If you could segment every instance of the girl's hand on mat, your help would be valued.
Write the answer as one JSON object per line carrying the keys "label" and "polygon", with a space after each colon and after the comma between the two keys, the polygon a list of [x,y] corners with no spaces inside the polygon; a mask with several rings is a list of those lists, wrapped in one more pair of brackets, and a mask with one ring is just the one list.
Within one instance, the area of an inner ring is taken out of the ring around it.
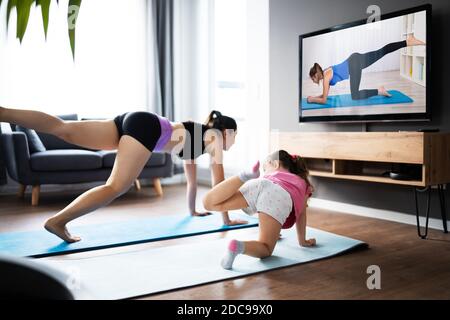
{"label": "girl's hand on mat", "polygon": [[306,247],[311,247],[316,245],[316,239],[312,238],[313,239],[308,239],[301,243],[300,244],[301,246]]}
{"label": "girl's hand on mat", "polygon": [[193,216],[198,217],[203,217],[208,216],[213,214],[210,212],[195,212],[190,214]]}
{"label": "girl's hand on mat", "polygon": [[226,221],[223,223],[228,226],[232,226],[243,225],[248,224],[248,221],[242,220],[236,219],[238,220],[234,220]]}
{"label": "girl's hand on mat", "polygon": [[308,96],[307,98],[307,102],[310,103],[312,103],[312,99],[313,97],[312,96]]}

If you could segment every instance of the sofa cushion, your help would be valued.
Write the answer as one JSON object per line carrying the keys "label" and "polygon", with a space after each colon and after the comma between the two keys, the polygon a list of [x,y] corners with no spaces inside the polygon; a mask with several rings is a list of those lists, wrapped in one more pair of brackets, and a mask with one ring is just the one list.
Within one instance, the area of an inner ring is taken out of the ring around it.
{"label": "sofa cushion", "polygon": [[16,126],[16,131],[24,132],[26,134],[30,153],[32,154],[38,152],[42,152],[46,151],[46,149],[44,145],[35,130],[26,128],[20,126]]}
{"label": "sofa cushion", "polygon": [[[146,165],[146,167],[156,167],[165,165],[166,161],[166,154],[164,153],[154,152],[156,153],[153,153]],[[111,168],[113,167],[116,156],[117,151],[98,151],[97,153],[103,157],[103,167],[106,168]]]}
{"label": "sofa cushion", "polygon": [[32,170],[37,171],[67,171],[90,170],[98,169],[102,168],[102,157],[96,152],[84,150],[72,150],[49,150],[32,154],[30,158],[31,166]]}

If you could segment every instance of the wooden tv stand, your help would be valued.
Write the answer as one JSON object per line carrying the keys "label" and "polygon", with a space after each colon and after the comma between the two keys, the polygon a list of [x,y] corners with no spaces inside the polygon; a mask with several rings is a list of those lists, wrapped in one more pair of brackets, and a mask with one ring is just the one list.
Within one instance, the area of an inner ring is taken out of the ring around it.
{"label": "wooden tv stand", "polygon": [[[396,132],[276,132],[271,134],[271,150],[283,149],[293,154],[301,155],[307,163],[311,176],[360,181],[401,185],[413,187],[416,205],[416,213],[419,236],[423,238],[427,237],[431,192],[432,186],[437,186],[440,201],[444,232],[447,232],[447,224],[445,208],[444,186],[450,182],[450,133]],[[417,199],[417,191],[428,191],[425,235],[421,234],[419,220],[419,213]],[[392,179],[388,174],[392,169],[405,166],[417,173],[415,177],[405,180]]]}

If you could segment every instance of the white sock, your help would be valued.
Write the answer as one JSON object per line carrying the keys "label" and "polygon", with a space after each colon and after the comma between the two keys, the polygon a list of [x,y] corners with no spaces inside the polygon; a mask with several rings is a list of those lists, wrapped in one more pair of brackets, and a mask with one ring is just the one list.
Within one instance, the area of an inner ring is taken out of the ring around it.
{"label": "white sock", "polygon": [[231,240],[228,246],[227,251],[221,262],[221,266],[225,269],[229,270],[231,269],[235,259],[238,254],[242,254],[244,252],[245,246],[244,242],[235,240]]}
{"label": "white sock", "polygon": [[259,171],[260,166],[260,162],[258,161],[253,167],[251,171],[245,171],[240,173],[239,175],[239,179],[244,183],[252,179],[255,179],[259,177],[260,175],[260,169]]}

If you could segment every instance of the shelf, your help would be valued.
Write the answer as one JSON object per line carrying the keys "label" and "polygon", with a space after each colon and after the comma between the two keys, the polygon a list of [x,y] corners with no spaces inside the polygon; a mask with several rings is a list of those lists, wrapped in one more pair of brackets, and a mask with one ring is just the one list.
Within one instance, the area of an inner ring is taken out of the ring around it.
{"label": "shelf", "polygon": [[[411,186],[420,186],[424,187],[425,185],[426,184],[422,181],[417,181],[395,180],[390,178],[384,177],[367,176],[353,175],[334,175],[330,176],[321,176],[323,177],[327,177],[341,179],[360,181],[373,182],[380,183],[384,183],[400,185]],[[313,174],[310,175],[313,176]]]}
{"label": "shelf", "polygon": [[[447,165],[450,161],[450,133],[396,132],[301,132],[297,133],[287,132],[285,133],[273,133],[271,137],[271,147],[273,151],[282,149],[294,154],[299,154],[304,158],[311,176],[358,181],[363,181],[399,185],[424,187],[433,185],[450,183],[450,170]],[[400,172],[407,172],[417,178],[413,180],[394,180],[384,174],[389,171]]]}
{"label": "shelf", "polygon": [[[350,160],[332,160],[333,166],[332,172],[323,170],[318,170],[310,169],[310,176],[333,178],[351,180],[393,184],[402,185],[425,186],[425,182],[422,177],[416,180],[396,180],[389,177],[384,177],[382,173],[392,170],[394,166],[399,166],[399,163],[377,162],[358,161]],[[405,166],[413,166],[416,171],[422,175],[422,165],[402,164]],[[313,160],[320,160],[318,159],[305,159],[307,163]]]}
{"label": "shelf", "polygon": [[[417,46],[413,47],[407,47],[400,50],[400,75],[405,78],[418,84],[424,87],[426,86],[426,68],[424,67],[426,64],[426,49],[422,46]],[[400,34],[402,39],[406,39],[410,34],[421,40],[425,40],[426,36],[425,32],[426,26],[426,17],[423,12],[421,13],[416,13],[403,16],[402,26]]]}

